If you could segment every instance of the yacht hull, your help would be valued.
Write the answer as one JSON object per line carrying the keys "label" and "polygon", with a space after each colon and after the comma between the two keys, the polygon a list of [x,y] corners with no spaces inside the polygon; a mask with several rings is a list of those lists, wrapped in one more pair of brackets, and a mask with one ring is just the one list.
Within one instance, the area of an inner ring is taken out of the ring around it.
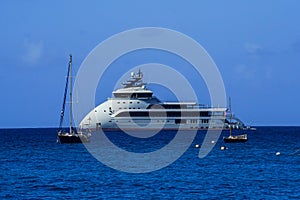
{"label": "yacht hull", "polygon": [[225,143],[241,143],[246,142],[248,141],[247,134],[243,134],[245,135],[240,135],[234,136],[224,137],[223,139]]}
{"label": "yacht hull", "polygon": [[58,134],[58,137],[61,144],[72,143],[86,143],[90,142],[90,137],[85,135],[73,134]]}
{"label": "yacht hull", "polygon": [[108,131],[131,130],[197,130],[226,129],[230,127],[234,129],[244,129],[245,125],[237,118],[231,115],[228,121],[227,107],[211,106],[203,105],[196,102],[163,102],[153,95],[153,91],[145,87],[146,83],[141,82],[143,76],[140,70],[137,74],[132,73],[130,78],[123,85],[125,86],[112,92],[114,97],[108,99],[104,102],[92,109],[82,120],[79,127],[84,130],[103,130]]}

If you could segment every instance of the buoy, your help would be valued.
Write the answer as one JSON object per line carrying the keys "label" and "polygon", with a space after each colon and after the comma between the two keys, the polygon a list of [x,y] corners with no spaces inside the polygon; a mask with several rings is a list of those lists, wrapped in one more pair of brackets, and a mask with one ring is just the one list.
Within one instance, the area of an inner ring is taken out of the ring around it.
{"label": "buoy", "polygon": [[211,141],[212,144],[216,143],[214,142],[216,141]]}
{"label": "buoy", "polygon": [[201,145],[197,144],[196,143],[195,148],[200,148],[200,146]]}
{"label": "buoy", "polygon": [[280,152],[276,152],[276,156],[279,156],[280,154]]}
{"label": "buoy", "polygon": [[221,148],[219,148],[223,151],[227,149],[226,148],[225,146],[221,146]]}

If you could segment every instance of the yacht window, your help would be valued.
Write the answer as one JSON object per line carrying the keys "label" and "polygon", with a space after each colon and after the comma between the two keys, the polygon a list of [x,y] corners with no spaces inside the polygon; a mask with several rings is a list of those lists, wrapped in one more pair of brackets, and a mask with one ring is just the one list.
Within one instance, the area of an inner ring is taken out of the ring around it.
{"label": "yacht window", "polygon": [[175,124],[186,124],[186,119],[175,119]]}
{"label": "yacht window", "polygon": [[202,123],[209,123],[209,120],[207,119],[202,119]]}
{"label": "yacht window", "polygon": [[106,110],[103,111],[106,112]]}
{"label": "yacht window", "polygon": [[132,104],[132,102],[129,103]]}
{"label": "yacht window", "polygon": [[140,102],[137,102],[138,105]]}
{"label": "yacht window", "polygon": [[193,123],[197,123],[197,120],[195,119],[191,119],[190,122]]}
{"label": "yacht window", "polygon": [[151,98],[152,97],[152,93],[132,93],[131,96],[131,98]]}
{"label": "yacht window", "polygon": [[201,113],[200,111],[200,116],[205,117],[211,116],[209,115],[211,114],[207,111],[202,111]]}
{"label": "yacht window", "polygon": [[120,104],[120,102],[116,102],[119,104]]}

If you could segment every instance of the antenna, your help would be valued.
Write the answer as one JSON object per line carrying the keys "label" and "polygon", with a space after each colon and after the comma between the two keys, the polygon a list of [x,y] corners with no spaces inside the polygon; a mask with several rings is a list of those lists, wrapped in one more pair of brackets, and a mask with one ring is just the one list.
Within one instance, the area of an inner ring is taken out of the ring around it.
{"label": "antenna", "polygon": [[232,109],[231,106],[231,97],[229,97],[229,107],[230,113]]}
{"label": "antenna", "polygon": [[142,78],[143,75],[139,67],[138,76],[140,78]]}

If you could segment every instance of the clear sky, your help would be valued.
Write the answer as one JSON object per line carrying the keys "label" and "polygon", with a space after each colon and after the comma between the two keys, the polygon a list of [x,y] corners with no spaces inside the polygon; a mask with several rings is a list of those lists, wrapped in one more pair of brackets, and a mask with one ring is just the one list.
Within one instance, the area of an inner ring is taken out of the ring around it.
{"label": "clear sky", "polygon": [[[2,0],[0,4],[0,87],[1,94],[0,105],[0,127],[54,127],[58,125],[65,80],[65,76],[69,53],[73,54],[75,70],[78,69],[83,60],[95,46],[112,35],[133,28],[154,26],[173,29],[181,32],[193,38],[207,50],[217,65],[221,73],[225,84],[227,95],[232,97],[234,111],[246,124],[255,125],[300,125],[300,21],[300,1],[296,0],[278,1],[269,0],[233,1],[203,1],[199,0],[185,1],[164,1],[160,0],[144,1],[62,1],[58,0],[44,1],[33,0],[25,1],[18,1]],[[107,88],[99,97],[98,102],[104,101],[106,96],[110,96],[110,92]],[[129,65],[130,61],[123,64]]]}

